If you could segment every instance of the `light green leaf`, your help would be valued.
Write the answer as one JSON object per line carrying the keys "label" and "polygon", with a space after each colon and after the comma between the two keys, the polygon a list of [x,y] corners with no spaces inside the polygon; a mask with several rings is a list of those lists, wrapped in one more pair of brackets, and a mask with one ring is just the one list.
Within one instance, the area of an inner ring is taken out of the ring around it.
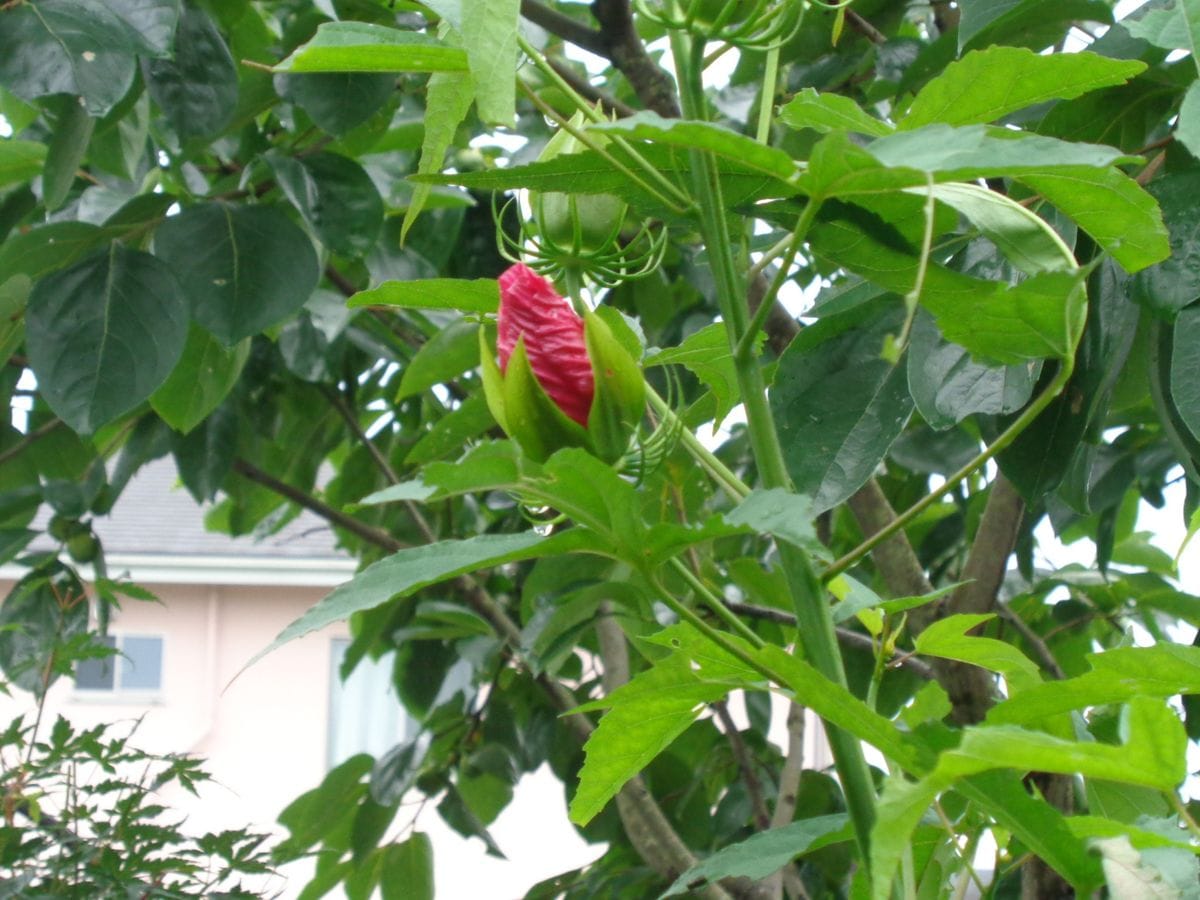
{"label": "light green leaf", "polygon": [[844,131],[880,137],[895,130],[891,125],[870,115],[848,97],[830,92],[822,93],[812,88],[804,88],[779,110],[779,120],[795,129],[808,128],[819,132]]}
{"label": "light green leaf", "polygon": [[641,111],[633,115],[613,122],[593,124],[587,130],[624,135],[628,137],[680,148],[705,150],[786,181],[797,172],[795,162],[784,152],[712,123],[677,119],[665,119],[652,111]]}
{"label": "light green leaf", "polygon": [[26,275],[16,275],[0,283],[0,359],[9,359],[24,339],[24,312],[29,295],[32,289],[32,281]]}
{"label": "light green leaf", "polygon": [[725,696],[730,690],[729,685],[703,681],[697,676],[686,653],[675,653],[643,672],[605,698],[603,702],[609,709],[585,745],[585,761],[579,773],[579,786],[571,802],[569,813],[572,822],[583,826],[596,816],[627,781],[643,769],[694,721],[706,705]]}
{"label": "light green leaf", "polygon": [[1017,179],[1039,194],[1073,220],[1127,271],[1134,272],[1168,258],[1170,251],[1167,232],[1160,209],[1152,196],[1135,181],[1117,169],[1110,167],[1063,167],[1045,172],[1018,174]]}
{"label": "light green leaf", "polygon": [[312,72],[426,72],[467,70],[467,55],[463,50],[451,47],[423,33],[401,30],[363,22],[344,21],[322,23],[313,39],[295,50],[291,55],[275,67],[275,71],[299,73]]}
{"label": "light green leaf", "polygon": [[931,124],[962,125],[993,122],[1015,111],[1053,99],[1072,99],[1095,89],[1121,84],[1145,70],[1146,65],[1140,61],[1111,59],[1088,51],[1042,55],[1023,48],[994,45],[984,50],[972,51],[952,63],[921,89],[897,127],[908,131]]}
{"label": "light green leaf", "polygon": [[428,431],[412,447],[404,461],[409,465],[417,465],[442,458],[458,451],[470,441],[497,424],[489,411],[485,398],[478,395],[472,395],[455,408],[437,420]]}
{"label": "light green leaf", "polygon": [[247,667],[286,643],[334,623],[346,620],[354,613],[371,609],[396,596],[408,596],[424,587],[479,569],[559,552],[566,542],[532,532],[502,535],[479,535],[463,540],[450,540],[404,549],[371,565],[337,588],[282,631],[271,644],[253,657]]}
{"label": "light green leaf", "polygon": [[230,348],[225,347],[205,330],[194,324],[190,328],[181,358],[171,373],[150,399],[151,405],[167,424],[180,433],[186,434],[207,417],[224,400],[237,380],[250,354],[250,340],[244,340]]}
{"label": "light green leaf", "polygon": [[852,840],[853,836],[848,826],[848,816],[842,812],[798,821],[756,834],[741,842],[722,848],[679,876],[661,898],[683,895],[697,891],[702,884],[713,884],[725,878],[746,878],[757,880],[767,877],[801,854],[834,843]]}
{"label": "light green leaf", "polygon": [[474,313],[495,313],[499,307],[499,289],[495,279],[423,279],[411,281],[387,281],[375,288],[355,294],[348,304],[351,308],[374,306],[385,306],[422,309],[450,309]]}
{"label": "light green leaf", "polygon": [[1183,896],[1178,887],[1170,883],[1161,871],[1149,864],[1132,845],[1129,837],[1123,834],[1113,837],[1094,840],[1093,845],[1101,854],[1109,895],[1114,900],[1183,900]]}
{"label": "light green leaf", "polygon": [[154,257],[113,242],[107,250],[39,281],[30,295],[26,315],[26,341],[31,363],[43,396],[55,413],[77,432],[87,435],[144,401],[168,376],[182,353],[187,335],[187,304],[182,289],[170,269]]}
{"label": "light green leaf", "polygon": [[[440,171],[447,151],[460,124],[464,121],[474,96],[472,81],[467,73],[456,71],[432,73],[427,88],[421,152],[417,170],[418,174],[433,174]],[[423,208],[432,189],[432,184],[418,183],[415,187],[401,227],[401,244]]]}
{"label": "light green leaf", "polygon": [[1200,81],[1193,81],[1186,92],[1179,110],[1175,131],[1175,136],[1187,149],[1195,157],[1200,158]]}
{"label": "light green leaf", "polygon": [[1011,695],[1015,696],[1028,689],[1043,684],[1038,667],[1015,646],[996,639],[966,635],[967,631],[995,617],[991,614],[968,615],[960,614],[941,619],[924,629],[915,641],[914,648],[917,653],[969,663],[1005,675]]}
{"label": "light green leaf", "polygon": [[762,533],[766,533],[801,547],[811,547],[819,544],[813,524],[814,515],[811,498],[779,488],[766,490],[760,489],[752,491],[738,506],[724,516],[726,522],[732,525],[746,526]]}
{"label": "light green leaf", "polygon": [[1185,50],[1191,53],[1200,66],[1200,0],[1175,0],[1169,8],[1158,7],[1151,9],[1138,20],[1122,23],[1133,37],[1145,40],[1155,46],[1168,50]]}
{"label": "light green leaf", "polygon": [[474,87],[476,106],[481,120],[487,124],[508,128],[515,123],[515,85],[517,58],[517,31],[520,12],[520,0],[462,0],[462,20],[460,30]]}
{"label": "light green leaf", "polygon": [[0,141],[0,188],[28,181],[41,173],[47,154],[47,147],[40,142],[3,137]]}
{"label": "light green leaf", "polygon": [[945,183],[923,188],[908,188],[905,192],[919,196],[931,193],[939,201],[958,211],[980,230],[982,234],[993,242],[1016,268],[1028,274],[1058,271],[1073,271],[1078,268],[1072,252],[1053,229],[1041,218],[1008,197],[977,184],[961,183]]}
{"label": "light green leaf", "polygon": [[422,393],[435,385],[446,382],[479,365],[478,323],[464,319],[460,319],[446,326],[423,345],[405,367],[395,402]]}
{"label": "light green leaf", "polygon": [[379,884],[382,900],[434,900],[434,875],[432,842],[427,835],[421,832],[415,832],[404,841],[390,844],[383,848]]}
{"label": "light green leaf", "polygon": [[646,363],[647,368],[662,365],[683,365],[708,387],[715,399],[714,427],[718,427],[737,401],[739,396],[736,371],[725,325],[719,322],[707,326],[691,334],[675,347],[659,351],[649,358]]}

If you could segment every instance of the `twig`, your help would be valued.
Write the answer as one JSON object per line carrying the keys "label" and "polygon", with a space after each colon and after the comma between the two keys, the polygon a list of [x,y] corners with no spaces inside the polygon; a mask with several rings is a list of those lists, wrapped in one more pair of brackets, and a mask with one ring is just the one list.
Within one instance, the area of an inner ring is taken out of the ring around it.
{"label": "twig", "polygon": [[556,73],[578,93],[591,101],[600,103],[605,110],[622,118],[634,115],[636,110],[624,102],[591,84],[587,79],[581,76],[567,64],[555,58],[547,56],[546,60]]}
{"label": "twig", "polygon": [[522,0],[520,12],[523,17],[554,35],[592,53],[602,56],[607,56],[607,47],[601,32],[585,25],[575,19],[545,5],[537,0]]}
{"label": "twig", "polygon": [[853,28],[874,44],[883,44],[887,42],[887,37],[868,21],[852,9],[846,7],[845,12],[846,20]]}
{"label": "twig", "polygon": [[604,48],[599,53],[608,58],[619,71],[626,77],[645,106],[667,118],[679,118],[681,112],[673,80],[648,54],[637,31],[628,0],[595,0],[591,5],[592,12],[599,24]]}
{"label": "twig", "polygon": [[1065,672],[1061,667],[1046,643],[1018,614],[1006,605],[998,604],[997,610],[1001,618],[1011,625],[1033,649],[1043,667],[1047,671],[1055,678],[1061,680],[1067,677]]}
{"label": "twig", "polygon": [[65,424],[61,419],[55,418],[48,421],[27,434],[19,441],[6,450],[0,452],[0,466],[19,455],[39,440]]}
{"label": "twig", "polygon": [[754,768],[754,762],[736,724],[731,718],[726,700],[718,700],[711,705],[714,713],[721,725],[750,798],[756,826],[759,830],[765,830],[771,827],[771,819],[763,795],[761,782]]}

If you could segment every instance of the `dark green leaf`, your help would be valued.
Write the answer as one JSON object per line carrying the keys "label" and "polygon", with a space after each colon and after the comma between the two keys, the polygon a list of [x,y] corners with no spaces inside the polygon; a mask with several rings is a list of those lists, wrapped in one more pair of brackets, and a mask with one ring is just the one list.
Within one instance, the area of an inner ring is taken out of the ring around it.
{"label": "dark green leaf", "polygon": [[27,346],[40,389],[55,413],[79,433],[90,433],[143,401],[167,378],[183,351],[187,335],[186,301],[178,281],[167,267],[152,256],[113,243],[107,251],[39,281],[30,296],[26,318]]}
{"label": "dark green leaf", "polygon": [[393,306],[405,308],[432,309],[452,309],[464,312],[495,313],[499,306],[499,292],[497,282],[493,279],[478,279],[472,280],[440,278],[408,281],[387,281],[373,289],[356,293],[349,302],[349,307],[356,308],[371,306]]}
{"label": "dark green leaf", "polygon": [[180,476],[185,486],[198,503],[211,503],[231,469],[237,449],[240,422],[236,409],[229,404],[216,408],[200,426],[192,429],[186,435],[172,435],[172,449]]}
{"label": "dark green leaf", "polygon": [[155,238],[155,254],[172,267],[186,288],[194,319],[229,347],[300,310],[317,284],[319,271],[316,255],[308,238],[278,208],[267,206],[234,206],[211,202],[190,208],[164,222]]}
{"label": "dark green leaf", "polygon": [[1138,273],[1132,284],[1132,295],[1135,300],[1165,318],[1173,317],[1178,311],[1200,297],[1200,266],[1195,263],[1200,257],[1200,171],[1192,170],[1167,175],[1154,179],[1147,188],[1159,204],[1168,230],[1171,255],[1168,259]]}
{"label": "dark green leaf", "polygon": [[1170,363],[1170,394],[1180,417],[1196,439],[1200,440],[1200,306],[1193,305],[1182,310],[1176,318],[1173,337],[1174,345]]}
{"label": "dark green leaf", "polygon": [[229,123],[235,112],[238,96],[237,69],[228,47],[207,14],[187,5],[179,22],[175,52],[171,59],[150,60],[146,66],[146,82],[151,96],[162,110],[181,141],[218,135]]}
{"label": "dark green leaf", "polygon": [[331,153],[319,153],[298,159],[275,154],[268,157],[280,188],[325,246],[335,253],[345,256],[363,256],[374,246],[383,224],[384,206],[374,183],[358,163],[344,156]]}
{"label": "dark green leaf", "polygon": [[41,699],[49,686],[63,673],[61,663],[54,665],[55,656],[64,644],[85,633],[88,622],[88,605],[83,585],[73,571],[55,561],[47,569],[35,570],[16,583],[0,605],[0,670],[11,683]]}
{"label": "dark green leaf", "polygon": [[1107,24],[1113,20],[1110,5],[1102,0],[1058,0],[1050,7],[1040,0],[964,0],[960,3],[961,17],[958,33],[958,44],[961,51],[996,43],[1014,44],[1040,50],[1059,40],[1065,24],[1082,20]]}
{"label": "dark green leaf", "polygon": [[140,55],[158,57],[169,55],[175,44],[177,26],[181,12],[181,0],[106,0],[107,8],[121,18],[141,41]]}
{"label": "dark green leaf", "polygon": [[237,380],[249,356],[250,342],[245,340],[228,349],[199,326],[191,325],[181,359],[163,384],[150,398],[151,406],[176,431],[186,434],[198,425],[228,394]]}
{"label": "dark green leaf", "polygon": [[1100,88],[1121,84],[1146,69],[1145,63],[1135,60],[1117,60],[1086,52],[1040,55],[1023,48],[995,46],[965,54],[922,88],[897,126],[904,131],[932,124],[959,125],[994,122],[1015,111],[1053,99],[1070,99]]}
{"label": "dark green leaf", "polygon": [[133,82],[135,70],[135,55],[142,41],[107,3],[96,0],[41,0],[37,4],[23,3],[0,10],[0,83],[26,101],[54,94],[82,95],[87,113],[97,117],[105,115],[127,93]]}
{"label": "dark green leaf", "polygon": [[406,464],[417,465],[439,459],[457,451],[467,443],[496,425],[483,396],[472,396],[463,401],[460,405],[436,421],[427,433],[422,436],[413,446],[405,460]]}
{"label": "dark green leaf", "polygon": [[276,67],[276,71],[298,73],[321,72],[435,72],[467,69],[467,54],[462,50],[451,47],[425,34],[384,27],[367,23],[347,21],[322,24],[312,40],[300,47]]}
{"label": "dark green leaf", "polygon": [[365,122],[384,106],[396,88],[396,76],[389,74],[352,73],[324,73],[303,75],[278,75],[275,80],[276,90],[284,97],[302,108],[319,128],[328,133],[341,136]]}
{"label": "dark green leaf", "polygon": [[866,482],[902,430],[913,408],[903,368],[882,358],[885,337],[898,331],[903,319],[902,303],[883,301],[868,309],[822,320],[803,330],[782,356],[770,397],[788,468],[798,492],[812,496],[814,515],[840,504]]}
{"label": "dark green leaf", "polygon": [[59,111],[53,136],[48,149],[43,177],[43,202],[47,210],[55,210],[64,203],[76,177],[76,173],[86,153],[96,122],[88,113],[79,98],[64,98],[64,102],[57,104]]}

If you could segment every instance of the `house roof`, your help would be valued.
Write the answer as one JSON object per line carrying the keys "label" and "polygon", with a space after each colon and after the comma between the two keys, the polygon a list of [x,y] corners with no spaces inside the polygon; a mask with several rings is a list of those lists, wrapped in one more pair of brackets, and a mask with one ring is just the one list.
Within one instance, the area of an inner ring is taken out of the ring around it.
{"label": "house roof", "polygon": [[[333,531],[325,521],[305,509],[275,533],[234,537],[205,528],[205,516],[213,507],[199,505],[181,484],[171,457],[149,462],[135,474],[108,515],[95,517],[93,526],[102,543],[109,572],[115,576],[126,573],[136,581],[176,583],[331,585],[347,580],[357,566],[355,560],[337,547]],[[44,533],[30,545],[31,550],[53,550],[58,544]],[[33,527],[44,529],[52,513],[43,506]],[[15,574],[0,570],[0,578]]]}

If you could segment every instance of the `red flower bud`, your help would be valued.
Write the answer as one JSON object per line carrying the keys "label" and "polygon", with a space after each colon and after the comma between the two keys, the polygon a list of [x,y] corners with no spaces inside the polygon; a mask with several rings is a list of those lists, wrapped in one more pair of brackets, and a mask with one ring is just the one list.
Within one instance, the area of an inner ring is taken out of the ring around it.
{"label": "red flower bud", "polygon": [[583,321],[545,279],[523,264],[517,263],[499,277],[500,298],[497,347],[501,372],[506,372],[509,360],[519,339],[524,335],[524,346],[531,369],[545,393],[568,417],[586,428],[595,390],[593,370],[585,342]]}

